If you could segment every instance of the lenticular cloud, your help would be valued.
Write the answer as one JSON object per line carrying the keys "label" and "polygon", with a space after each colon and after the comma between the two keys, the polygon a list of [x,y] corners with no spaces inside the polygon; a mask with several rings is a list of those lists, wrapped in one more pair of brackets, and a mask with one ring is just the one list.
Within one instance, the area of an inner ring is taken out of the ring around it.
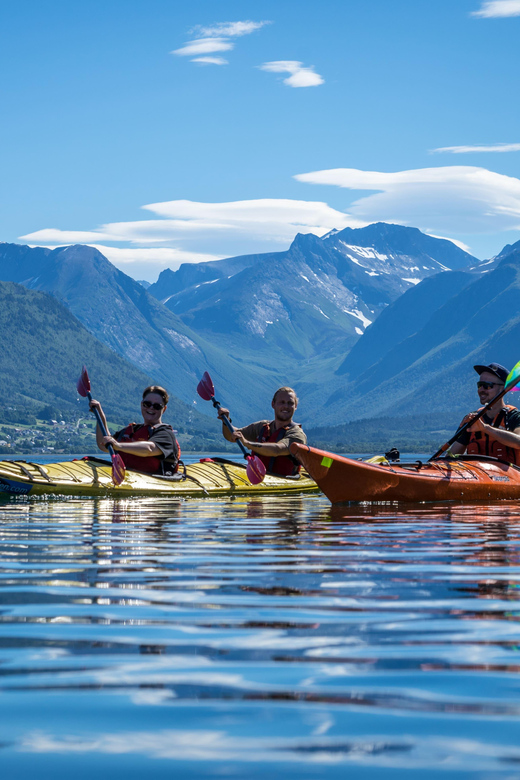
{"label": "lenticular cloud", "polygon": [[520,16],[520,0],[489,0],[484,2],[479,10],[472,13],[472,16],[483,18],[500,18]]}
{"label": "lenticular cloud", "polygon": [[481,168],[466,166],[445,167],[420,169],[389,173],[342,168],[318,171],[297,175],[296,180],[307,183],[332,185],[353,190],[370,190],[374,193],[356,201],[349,206],[349,213],[360,220],[394,222],[418,227],[429,232],[434,231],[461,233],[481,233],[520,229],[520,180]]}

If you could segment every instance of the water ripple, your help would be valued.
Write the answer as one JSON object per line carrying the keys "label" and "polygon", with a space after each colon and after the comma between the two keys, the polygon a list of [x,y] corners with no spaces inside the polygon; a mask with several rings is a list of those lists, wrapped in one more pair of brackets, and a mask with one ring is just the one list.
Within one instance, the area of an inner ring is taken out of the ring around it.
{"label": "water ripple", "polygon": [[345,777],[425,777],[516,778],[520,759],[520,507],[511,502],[487,506],[415,505],[363,505],[334,509],[320,496],[226,501],[173,501],[169,499],[33,501],[13,498],[0,504],[0,700],[4,714],[0,758],[9,778],[56,777],[74,767],[74,775],[105,778],[122,769],[130,779],[152,771],[159,777],[266,777]]}

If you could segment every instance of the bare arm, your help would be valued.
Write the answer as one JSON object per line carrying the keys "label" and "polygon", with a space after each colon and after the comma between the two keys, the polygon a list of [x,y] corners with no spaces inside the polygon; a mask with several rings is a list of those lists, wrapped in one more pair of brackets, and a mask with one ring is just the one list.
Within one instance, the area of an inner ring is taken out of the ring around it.
{"label": "bare arm", "polygon": [[123,452],[141,457],[162,456],[163,454],[162,450],[153,441],[123,442],[119,442],[111,436],[102,437],[102,444],[106,452],[106,445],[111,444],[116,451]]}
{"label": "bare arm", "polygon": [[[228,418],[228,421],[231,422],[229,415],[229,410],[225,408],[221,407],[218,410],[218,417],[222,422],[222,433],[224,438],[228,441],[232,442],[236,441],[232,433],[224,422],[224,417]],[[234,429],[235,431],[240,429]]]}
{"label": "bare arm", "polygon": [[[108,430],[108,428],[105,414],[99,401],[92,399],[89,406],[90,411],[94,413],[94,409],[97,408],[102,421],[106,429]],[[98,423],[96,427],[96,441],[98,448],[104,452],[108,451],[105,446],[104,441],[104,435]]]}
{"label": "bare arm", "polygon": [[245,447],[251,450],[257,454],[269,457],[276,457],[290,454],[290,452],[287,441],[275,442],[253,442],[246,440],[242,432],[237,429],[232,440],[241,440]]}
{"label": "bare arm", "polygon": [[508,431],[502,428],[496,428],[483,422],[481,418],[468,429],[469,432],[474,432],[481,431],[493,437],[497,441],[506,446],[520,449],[520,428],[517,428],[513,431]]}

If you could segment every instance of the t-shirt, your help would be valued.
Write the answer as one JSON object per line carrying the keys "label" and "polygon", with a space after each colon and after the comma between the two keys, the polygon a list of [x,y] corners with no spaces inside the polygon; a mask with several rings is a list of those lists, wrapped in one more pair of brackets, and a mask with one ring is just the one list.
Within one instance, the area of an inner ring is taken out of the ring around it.
{"label": "t-shirt", "polygon": [[[293,422],[284,428],[284,434],[277,442],[289,448],[292,443],[307,444],[307,438],[300,425]],[[274,421],[262,420],[239,429],[243,434],[247,441],[256,442],[261,434],[264,427],[268,424],[274,431]]]}
{"label": "t-shirt", "polygon": [[[510,409],[505,409],[505,416],[504,423],[506,431],[514,431],[515,429],[520,427],[520,411],[515,408]],[[466,446],[469,444],[472,434],[466,430],[455,440],[462,445]],[[482,418],[483,422],[489,425],[493,423],[495,417],[489,417],[485,414]],[[463,425],[468,418],[464,418],[459,427]]]}

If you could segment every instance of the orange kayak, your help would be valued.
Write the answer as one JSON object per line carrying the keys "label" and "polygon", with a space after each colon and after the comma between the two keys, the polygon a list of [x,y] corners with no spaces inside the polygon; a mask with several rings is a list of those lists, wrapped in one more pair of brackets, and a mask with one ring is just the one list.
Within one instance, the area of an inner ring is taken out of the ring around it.
{"label": "orange kayak", "polygon": [[297,457],[322,491],[332,503],[401,501],[405,502],[438,501],[479,501],[512,500],[520,498],[520,468],[493,458],[475,455],[463,456],[453,459],[439,458],[429,462],[375,464],[352,459],[299,444],[293,443],[290,450]]}

